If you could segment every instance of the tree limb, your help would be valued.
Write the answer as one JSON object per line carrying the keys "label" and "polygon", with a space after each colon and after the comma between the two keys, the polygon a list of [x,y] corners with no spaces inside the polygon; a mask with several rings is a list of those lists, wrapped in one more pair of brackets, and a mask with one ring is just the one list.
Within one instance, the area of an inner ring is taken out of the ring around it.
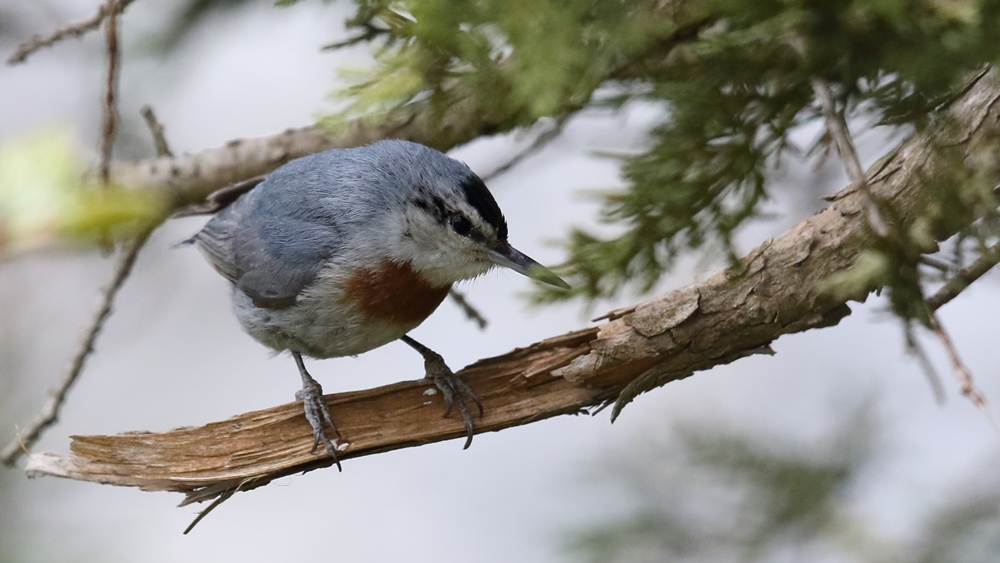
{"label": "tree limb", "polygon": [[70,37],[80,37],[88,32],[98,28],[109,14],[120,14],[135,0],[120,0],[112,4],[110,3],[103,4],[96,15],[83,21],[60,28],[48,35],[37,35],[28,41],[21,44],[18,48],[7,60],[7,64],[12,65],[22,63],[33,53],[45,47],[49,47],[60,41]]}
{"label": "tree limb", "polygon": [[87,360],[94,350],[95,343],[105,323],[112,313],[114,301],[119,291],[130,274],[141,249],[151,233],[151,229],[142,232],[134,238],[124,244],[110,281],[102,292],[100,303],[91,322],[82,336],[78,349],[60,383],[49,392],[49,397],[36,418],[0,451],[0,462],[6,465],[13,465],[37,440],[45,430],[57,421],[63,405],[70,390],[84,369]]}
{"label": "tree limb", "polygon": [[[523,114],[518,105],[504,100],[508,94],[501,85],[486,97],[459,82],[447,84],[447,112],[441,112],[437,101],[432,99],[412,102],[381,115],[362,118],[338,128],[315,126],[288,129],[276,135],[232,140],[223,146],[188,154],[112,164],[112,177],[117,185],[157,190],[177,209],[204,201],[210,194],[229,185],[263,175],[291,160],[327,149],[356,147],[387,138],[405,139],[445,151],[483,136],[495,135],[533,124],[536,120]],[[651,45],[646,56],[636,55],[634,62],[606,69],[604,77],[590,81],[593,89],[612,81],[643,79],[647,66],[660,64],[675,47],[694,40],[702,30],[714,23],[709,18],[686,23]],[[552,118],[556,120],[555,129],[544,133],[523,153],[514,158],[520,160],[560,133],[563,120],[588,102],[582,98],[566,103]]]}
{"label": "tree limb", "polygon": [[[884,239],[890,239],[893,233],[889,223],[880,210],[880,202],[872,193],[869,186],[843,113],[837,110],[829,85],[821,79],[813,78],[812,83],[815,94],[821,103],[828,132],[834,140],[849,179],[856,185],[863,198],[863,206],[866,222],[876,235]],[[928,304],[929,318],[929,327],[944,348],[952,366],[952,372],[959,384],[963,394],[978,408],[982,410],[996,427],[984,395],[978,388],[971,373],[962,361],[950,336],[941,323],[933,307]],[[916,340],[907,338],[912,350],[918,350],[920,346]],[[931,369],[928,373],[928,378],[933,382],[937,375]],[[925,354],[920,350],[917,358],[925,358]],[[922,365],[929,366],[929,362],[922,361]],[[925,257],[924,262],[934,262]],[[940,386],[931,385],[936,389]]]}
{"label": "tree limb", "polygon": [[982,254],[971,264],[961,269],[952,277],[932,296],[927,298],[927,305],[931,310],[935,311],[955,298],[970,285],[994,267],[1000,262],[1000,243],[996,243],[984,250]]}
{"label": "tree limb", "polygon": [[[603,324],[548,339],[466,367],[459,373],[482,400],[486,414],[478,423],[477,432],[495,431],[563,414],[572,414],[619,399],[619,407],[640,393],[691,374],[750,355],[770,352],[770,344],[781,335],[833,325],[850,313],[847,301],[866,299],[867,288],[837,297],[821,292],[817,285],[834,273],[848,269],[873,239],[863,217],[864,197],[854,185],[836,195],[828,207],[749,253],[739,266],[647,302],[610,313]],[[30,475],[48,475],[186,494],[184,504],[203,501],[262,486],[279,477],[329,466],[333,461],[323,455],[310,453],[313,435],[296,402],[201,426],[165,432],[73,437],[70,455],[31,454],[26,468]],[[868,171],[867,182],[874,196],[905,222],[912,221],[928,202],[921,183],[946,156],[997,148],[1000,131],[1000,112],[993,107],[1000,89],[992,73],[950,108],[943,124],[903,144],[887,162],[880,163]],[[458,418],[442,419],[440,399],[424,381],[408,381],[365,391],[327,395],[326,400],[349,447],[341,457],[345,459],[464,436],[464,429]]]}

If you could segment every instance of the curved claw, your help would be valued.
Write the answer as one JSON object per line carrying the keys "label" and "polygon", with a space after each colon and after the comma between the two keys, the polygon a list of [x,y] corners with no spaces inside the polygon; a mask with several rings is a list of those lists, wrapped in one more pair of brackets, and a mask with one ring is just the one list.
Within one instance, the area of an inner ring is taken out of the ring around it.
{"label": "curved claw", "polygon": [[481,418],[484,414],[484,409],[482,403],[471,388],[449,368],[440,355],[406,335],[400,339],[423,356],[425,365],[425,378],[431,381],[441,391],[447,407],[443,418],[449,417],[453,409],[457,405],[461,414],[467,437],[463,449],[467,449],[471,444],[475,430],[466,401],[471,400],[477,407]]}
{"label": "curved claw", "polygon": [[471,400],[477,407],[481,418],[484,413],[482,403],[469,386],[457,376],[448,370],[447,375],[439,373],[430,378],[441,392],[447,407],[443,417],[448,418],[457,404],[465,428],[467,437],[463,449],[468,449],[472,442],[474,434],[474,425],[466,401]]}
{"label": "curved claw", "polygon": [[[304,414],[313,431],[314,441],[311,453],[315,453],[322,442],[325,452],[332,458],[339,471],[343,470],[337,455],[339,440],[341,435],[332,420],[328,409],[323,399],[322,387],[307,373],[301,364],[301,360],[297,359],[303,379],[303,388],[295,394],[296,399],[303,402]],[[328,435],[326,428],[332,429],[334,439]]]}
{"label": "curved claw", "polygon": [[[339,432],[333,423],[322,397],[321,389],[317,394],[311,389],[307,390],[305,386],[302,391],[296,393],[296,398],[302,400],[304,409],[304,414],[313,431],[314,441],[311,453],[315,453],[322,442],[325,452],[332,457],[339,471],[343,470],[337,455],[340,436]],[[332,429],[334,438],[330,437],[326,430],[327,426]]]}

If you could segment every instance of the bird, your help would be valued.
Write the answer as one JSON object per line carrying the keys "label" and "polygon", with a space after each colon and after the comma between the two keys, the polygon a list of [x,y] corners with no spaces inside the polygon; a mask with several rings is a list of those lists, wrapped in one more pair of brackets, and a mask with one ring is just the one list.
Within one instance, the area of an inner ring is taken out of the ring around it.
{"label": "bird", "polygon": [[468,403],[475,404],[482,417],[482,404],[468,385],[452,372],[440,355],[407,335],[432,314],[455,283],[480,276],[496,267],[507,268],[538,281],[566,289],[570,286],[550,270],[509,245],[506,218],[482,179],[465,164],[425,145],[403,140],[383,140],[365,146],[328,150],[289,161],[256,182],[251,182],[220,198],[221,209],[186,243],[196,245],[212,267],[230,282],[232,308],[245,333],[277,353],[290,352],[303,383],[297,395],[313,434],[313,453],[321,444],[340,469],[337,453],[342,438],[322,397],[322,386],[308,373],[303,358],[322,359],[357,355],[400,339],[424,358],[426,376],[441,392],[446,405],[445,418],[458,406],[466,431],[465,449],[470,445],[474,430]]}

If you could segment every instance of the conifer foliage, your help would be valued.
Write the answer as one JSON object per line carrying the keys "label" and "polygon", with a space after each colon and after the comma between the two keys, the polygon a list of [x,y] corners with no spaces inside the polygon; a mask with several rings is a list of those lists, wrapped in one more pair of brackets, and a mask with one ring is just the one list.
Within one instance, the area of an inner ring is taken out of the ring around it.
{"label": "conifer foliage", "polygon": [[[811,147],[797,147],[789,138],[798,127],[824,118],[812,84],[818,79],[830,87],[838,111],[858,133],[861,127],[891,127],[907,133],[930,125],[966,85],[1000,56],[1000,3],[992,0],[868,0],[662,1],[542,0],[497,2],[430,0],[361,2],[350,25],[358,34],[353,42],[371,42],[377,49],[377,67],[341,95],[348,101],[343,112],[326,120],[331,126],[361,117],[373,119],[420,99],[443,117],[456,103],[477,109],[498,131],[527,126],[544,117],[563,118],[585,107],[619,105],[632,100],[656,101],[664,107],[662,122],[649,132],[649,146],[623,163],[622,172],[628,187],[604,194],[601,220],[617,226],[617,235],[608,238],[580,228],[566,237],[567,258],[562,270],[575,288],[569,293],[538,289],[537,301],[607,297],[624,289],[649,290],[684,249],[721,249],[733,259],[732,236],[747,220],[756,217],[771,192],[774,168],[792,151],[820,156],[833,146],[828,134]],[[920,269],[921,256],[936,249],[935,238],[958,232],[960,237],[943,258],[953,271],[976,256],[996,235],[996,160],[987,154],[973,162],[956,150],[953,163],[925,180],[932,199],[916,230],[883,234],[853,272],[834,283],[889,288],[893,310],[908,320],[928,321],[922,286],[930,274]]]}

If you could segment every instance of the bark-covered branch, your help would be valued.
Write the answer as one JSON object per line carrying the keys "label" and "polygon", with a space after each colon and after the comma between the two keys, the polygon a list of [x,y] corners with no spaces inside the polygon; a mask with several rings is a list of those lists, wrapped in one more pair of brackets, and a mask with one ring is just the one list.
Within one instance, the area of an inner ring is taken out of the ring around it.
{"label": "bark-covered branch", "polygon": [[[276,135],[234,140],[224,146],[184,155],[164,156],[138,161],[118,162],[112,168],[112,177],[117,185],[157,190],[176,208],[202,202],[211,193],[228,185],[263,175],[293,159],[329,149],[360,146],[388,138],[406,139],[445,151],[478,138],[507,132],[536,123],[536,118],[525,114],[522,107],[508,99],[508,87],[499,84],[486,95],[457,81],[444,86],[449,103],[443,112],[440,99],[427,99],[408,103],[383,115],[358,119],[339,127],[312,126],[289,129]],[[602,76],[593,77],[589,82],[592,91],[609,82],[643,79],[650,66],[660,65],[675,47],[691,41],[714,21],[706,18],[679,25],[672,33],[651,44],[645,54],[638,54],[627,64],[607,68]],[[577,101],[563,103],[557,114],[551,115],[559,123],[587,103],[582,97]]]}
{"label": "bark-covered branch", "polygon": [[[498,107],[491,109],[484,108],[476,96],[458,91],[452,93],[456,101],[443,116],[428,103],[420,102],[407,105],[392,111],[377,123],[367,119],[356,120],[336,130],[315,126],[287,130],[272,136],[234,140],[224,146],[184,155],[157,157],[140,161],[120,162],[112,166],[112,177],[117,185],[158,190],[177,207],[202,202],[211,193],[228,185],[263,175],[291,160],[327,149],[362,146],[386,138],[406,139],[445,151],[479,137],[508,131],[527,124],[519,115],[506,113]],[[580,108],[567,107],[563,110],[568,114]]]}
{"label": "bark-covered branch", "polygon": [[[781,335],[833,325],[849,313],[848,300],[864,300],[870,287],[835,296],[820,289],[829,276],[849,268],[873,238],[862,217],[863,195],[853,186],[832,197],[830,205],[778,238],[767,241],[743,258],[741,266],[636,306],[612,312],[601,325],[551,338],[501,356],[482,360],[459,372],[482,400],[486,414],[477,424],[479,432],[494,431],[617,401],[617,409],[643,391],[752,354],[771,353],[769,345]],[[28,472],[120,485],[185,493],[187,504],[262,486],[281,476],[331,465],[325,455],[311,453],[313,436],[299,404],[291,403],[195,428],[167,432],[73,437],[72,455],[34,454],[28,459]],[[1000,111],[993,106],[1000,97],[1000,87],[992,73],[983,78],[949,109],[941,125],[903,144],[890,158],[867,171],[870,192],[905,222],[913,221],[928,203],[921,183],[954,154],[996,150],[1000,129]],[[351,444],[341,457],[345,459],[459,437],[465,433],[460,419],[441,419],[441,400],[424,381],[409,381],[360,392],[329,395],[326,399],[344,439]]]}

